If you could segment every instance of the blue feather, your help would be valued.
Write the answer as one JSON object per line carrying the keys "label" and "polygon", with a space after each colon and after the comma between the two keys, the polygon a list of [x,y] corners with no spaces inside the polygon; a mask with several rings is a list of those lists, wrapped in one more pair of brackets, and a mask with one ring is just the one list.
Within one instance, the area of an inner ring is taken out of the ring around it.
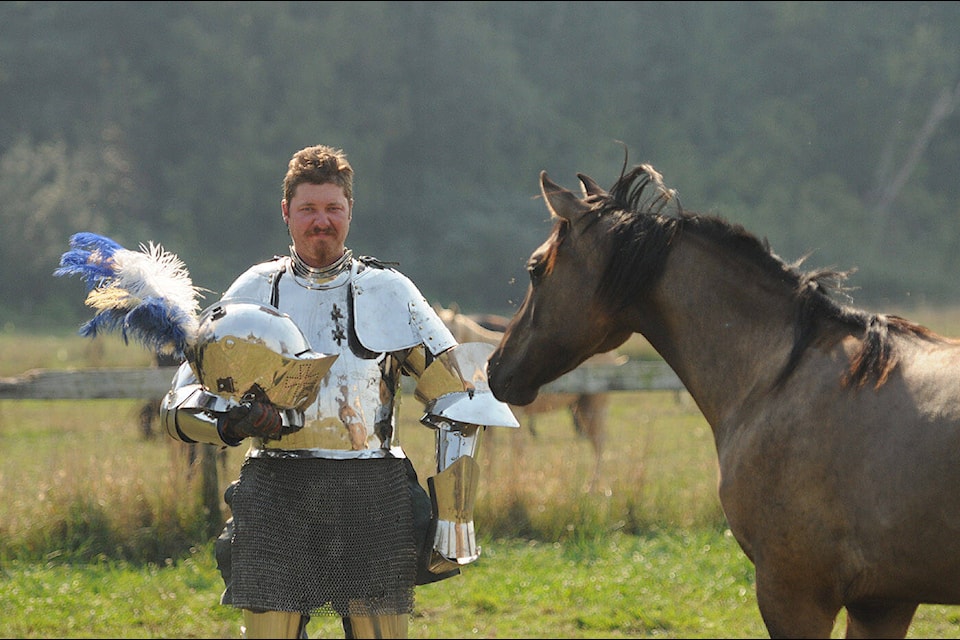
{"label": "blue feather", "polygon": [[77,275],[86,283],[88,291],[92,290],[115,275],[111,259],[117,250],[124,249],[121,245],[109,238],[88,232],[81,232],[71,236],[70,241],[71,250],[62,255],[60,261],[60,267],[54,271],[54,276],[64,276]]}
{"label": "blue feather", "polygon": [[90,232],[79,232],[70,237],[70,246],[74,248],[81,248],[85,247],[89,250],[98,250],[108,257],[112,256],[115,251],[119,249],[123,249],[122,245],[107,237]]}
{"label": "blue feather", "polygon": [[119,331],[123,324],[123,319],[125,315],[120,313],[115,310],[109,310],[97,314],[90,320],[81,326],[79,330],[79,334],[84,337],[94,338],[103,333],[109,333]]}
{"label": "blue feather", "polygon": [[167,306],[163,300],[150,296],[124,316],[122,332],[125,343],[131,336],[137,341],[157,351],[170,348],[171,342],[175,352],[182,355],[187,347],[188,335],[184,329],[187,319],[183,311]]}

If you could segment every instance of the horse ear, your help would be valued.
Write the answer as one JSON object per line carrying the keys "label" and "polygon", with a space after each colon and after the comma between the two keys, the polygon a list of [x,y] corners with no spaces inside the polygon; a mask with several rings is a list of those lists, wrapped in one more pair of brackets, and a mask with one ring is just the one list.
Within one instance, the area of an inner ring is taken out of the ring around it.
{"label": "horse ear", "polygon": [[544,170],[540,174],[541,191],[551,212],[555,215],[572,221],[591,209],[591,207],[573,193],[551,181]]}
{"label": "horse ear", "polygon": [[584,174],[578,173],[577,176],[581,183],[581,189],[585,198],[593,196],[602,197],[607,196],[607,192],[594,180],[590,177]]}

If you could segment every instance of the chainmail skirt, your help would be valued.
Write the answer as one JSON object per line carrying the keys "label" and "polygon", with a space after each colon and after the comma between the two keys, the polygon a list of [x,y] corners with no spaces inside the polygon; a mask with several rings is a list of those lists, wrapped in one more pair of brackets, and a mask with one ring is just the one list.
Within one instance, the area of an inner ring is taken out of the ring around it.
{"label": "chainmail skirt", "polygon": [[305,615],[336,614],[343,616],[395,615],[412,612],[417,571],[418,541],[414,532],[411,498],[403,459],[388,458],[356,460],[247,458],[231,498],[233,533],[230,546],[231,577],[227,604],[255,611],[266,610],[299,612]]}

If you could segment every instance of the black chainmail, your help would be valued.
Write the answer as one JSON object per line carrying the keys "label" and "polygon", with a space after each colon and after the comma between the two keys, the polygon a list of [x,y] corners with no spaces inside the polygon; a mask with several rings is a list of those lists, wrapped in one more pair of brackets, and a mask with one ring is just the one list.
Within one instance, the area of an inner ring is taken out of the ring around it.
{"label": "black chainmail", "polygon": [[250,458],[245,461],[231,498],[233,536],[229,549],[229,566],[224,575],[228,587],[221,602],[250,610],[294,611],[305,615],[334,614],[345,616],[397,615],[412,612],[419,551],[422,543],[422,532],[415,531],[406,460],[389,458],[359,460]]}

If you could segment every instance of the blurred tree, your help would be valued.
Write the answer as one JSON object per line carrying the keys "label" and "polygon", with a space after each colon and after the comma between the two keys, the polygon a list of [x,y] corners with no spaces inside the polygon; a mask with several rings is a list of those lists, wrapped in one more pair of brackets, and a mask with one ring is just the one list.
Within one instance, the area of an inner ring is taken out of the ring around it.
{"label": "blurred tree", "polygon": [[686,208],[721,214],[770,240],[775,250],[791,261],[811,251],[810,266],[857,267],[858,300],[957,300],[960,289],[953,274],[960,266],[960,116],[956,108],[960,75],[960,3],[726,2],[650,3],[418,2],[275,2],[170,3],[98,2],[0,3],[0,210],[7,231],[0,240],[0,261],[5,273],[30,272],[23,278],[6,278],[0,320],[84,312],[75,287],[49,276],[71,233],[92,228],[131,246],[151,239],[183,258],[198,285],[220,292],[247,264],[285,251],[288,240],[279,216],[280,184],[286,162],[296,149],[312,143],[332,144],[346,149],[357,170],[357,216],[351,242],[357,251],[399,263],[431,299],[475,310],[509,313],[527,287],[523,264],[550,224],[536,187],[540,169],[572,188],[578,171],[610,186],[624,163],[652,162],[678,191]]}

